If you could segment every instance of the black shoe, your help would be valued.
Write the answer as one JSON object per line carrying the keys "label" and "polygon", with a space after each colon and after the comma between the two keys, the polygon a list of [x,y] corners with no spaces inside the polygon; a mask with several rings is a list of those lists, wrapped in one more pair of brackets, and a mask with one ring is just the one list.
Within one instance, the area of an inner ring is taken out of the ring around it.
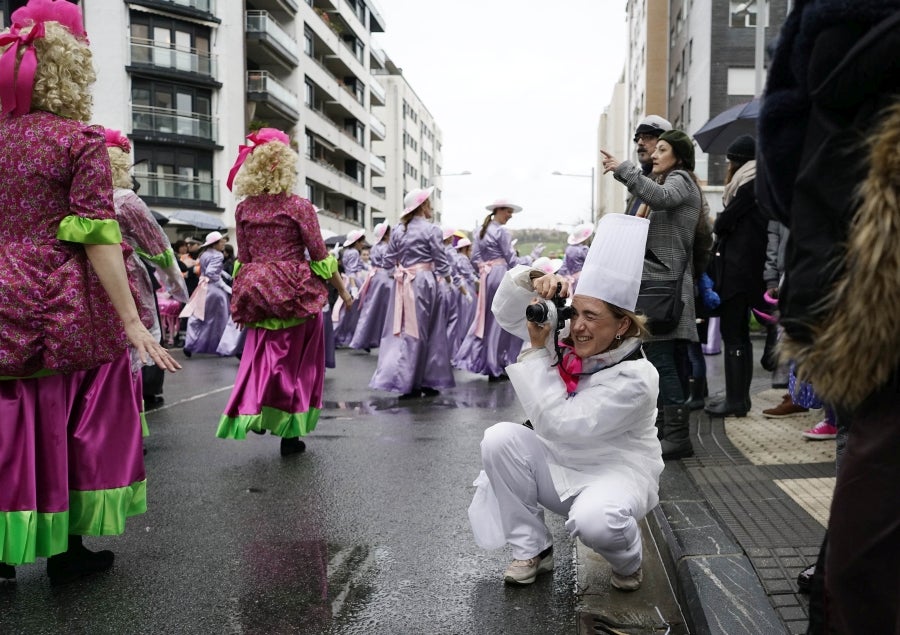
{"label": "black shoe", "polygon": [[52,556],[47,561],[47,570],[51,586],[58,586],[70,583],[87,576],[110,569],[114,561],[114,552],[107,550],[93,552],[84,547],[81,540],[81,536],[69,536],[69,547],[66,552]]}
{"label": "black shoe", "polygon": [[809,594],[811,589],[812,580],[815,573],[816,565],[812,564],[801,572],[798,576],[797,580],[798,590],[800,593]]}
{"label": "black shoe", "polygon": [[187,358],[191,358],[192,354],[191,351],[187,350],[188,349],[183,349],[183,353]]}
{"label": "black shoe", "polygon": [[432,397],[440,395],[440,391],[436,389],[428,387],[423,387],[421,390],[423,397]]}
{"label": "black shoe", "polygon": [[7,583],[12,583],[16,582],[16,571],[14,566],[4,563],[0,563],[0,584]]}
{"label": "black shoe", "polygon": [[292,438],[281,438],[280,449],[281,456],[287,456],[298,453],[301,453],[305,451],[305,443],[297,437]]}
{"label": "black shoe", "polygon": [[502,373],[499,375],[488,375],[488,382],[498,382],[510,380],[506,373]]}
{"label": "black shoe", "polygon": [[421,390],[416,389],[403,394],[398,397],[399,401],[411,400],[417,398],[421,396],[422,392]]}

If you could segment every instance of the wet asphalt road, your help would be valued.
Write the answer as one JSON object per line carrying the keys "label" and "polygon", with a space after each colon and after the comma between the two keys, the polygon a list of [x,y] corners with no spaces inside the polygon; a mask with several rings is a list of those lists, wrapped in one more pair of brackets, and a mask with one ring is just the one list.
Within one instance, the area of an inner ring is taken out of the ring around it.
{"label": "wet asphalt road", "polygon": [[555,537],[556,571],[526,588],[505,588],[500,577],[510,557],[506,550],[484,552],[471,539],[466,512],[480,466],[479,443],[484,429],[498,420],[523,420],[510,383],[492,383],[469,373],[457,372],[457,387],[435,397],[405,403],[367,388],[377,357],[346,350],[338,352],[338,368],[327,370],[323,415],[316,430],[307,439],[307,453],[282,459],[275,437],[253,435],[245,441],[217,440],[213,435],[237,368],[238,360],[199,356],[183,361],[184,371],[166,379],[165,406],[147,414],[152,435],[147,439],[148,513],[131,519],[123,536],[85,539],[89,549],[114,549],[117,559],[113,571],[60,589],[50,589],[42,561],[18,568],[18,584],[0,587],[0,633],[88,633],[531,634],[570,634],[576,632],[572,545],[559,518],[547,513]]}

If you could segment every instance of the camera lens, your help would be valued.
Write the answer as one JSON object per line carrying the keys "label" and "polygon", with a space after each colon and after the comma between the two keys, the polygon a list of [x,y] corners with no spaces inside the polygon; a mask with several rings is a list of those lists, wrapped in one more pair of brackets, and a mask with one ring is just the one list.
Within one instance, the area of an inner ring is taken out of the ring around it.
{"label": "camera lens", "polygon": [[544,302],[538,302],[540,303],[531,304],[527,306],[525,311],[526,319],[534,323],[541,324],[547,321],[548,317],[548,308]]}

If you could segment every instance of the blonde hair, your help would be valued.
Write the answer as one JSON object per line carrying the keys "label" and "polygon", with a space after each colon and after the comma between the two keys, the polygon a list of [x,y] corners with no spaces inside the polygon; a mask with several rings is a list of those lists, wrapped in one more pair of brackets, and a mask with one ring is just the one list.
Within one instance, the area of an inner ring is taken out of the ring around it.
{"label": "blonde hair", "polygon": [[234,193],[239,196],[253,196],[263,194],[278,194],[292,191],[296,180],[296,168],[299,156],[289,146],[277,141],[271,141],[258,146],[248,155],[235,180]]}
{"label": "blonde hair", "polygon": [[[42,110],[63,117],[88,123],[91,117],[92,101],[90,88],[97,78],[92,63],[92,54],[86,43],[78,39],[67,29],[57,22],[50,21],[44,24],[45,37],[35,39],[33,43],[37,59],[37,64],[32,92],[31,110]],[[19,47],[19,62],[24,52],[26,47]],[[21,33],[28,33],[33,26],[21,29]]]}
{"label": "blonde hair", "polygon": [[112,171],[112,180],[114,187],[119,188],[132,189],[133,185],[131,177],[131,169],[132,165],[130,155],[126,153],[119,147],[107,147]]}

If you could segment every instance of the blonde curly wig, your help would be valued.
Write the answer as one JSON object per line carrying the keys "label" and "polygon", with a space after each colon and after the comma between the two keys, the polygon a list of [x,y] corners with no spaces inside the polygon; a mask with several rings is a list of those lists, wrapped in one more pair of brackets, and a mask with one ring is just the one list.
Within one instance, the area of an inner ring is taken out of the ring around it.
{"label": "blonde curly wig", "polygon": [[130,155],[126,153],[119,147],[107,147],[112,171],[112,179],[114,187],[119,188],[132,189],[131,168],[132,164]]}
{"label": "blonde curly wig", "polygon": [[263,194],[271,194],[290,193],[293,189],[296,179],[296,168],[299,156],[289,146],[277,141],[270,141],[254,148],[242,166],[235,180],[234,193],[239,196],[253,196]]}
{"label": "blonde curly wig", "polygon": [[[46,36],[33,41],[38,64],[36,69],[32,96],[31,109],[46,111],[63,117],[85,122],[90,121],[92,106],[90,88],[96,79],[91,52],[86,43],[78,39],[67,29],[58,23],[53,21],[44,23]],[[19,61],[24,53],[25,48],[20,46]],[[26,33],[33,27],[24,27],[21,32]]]}

